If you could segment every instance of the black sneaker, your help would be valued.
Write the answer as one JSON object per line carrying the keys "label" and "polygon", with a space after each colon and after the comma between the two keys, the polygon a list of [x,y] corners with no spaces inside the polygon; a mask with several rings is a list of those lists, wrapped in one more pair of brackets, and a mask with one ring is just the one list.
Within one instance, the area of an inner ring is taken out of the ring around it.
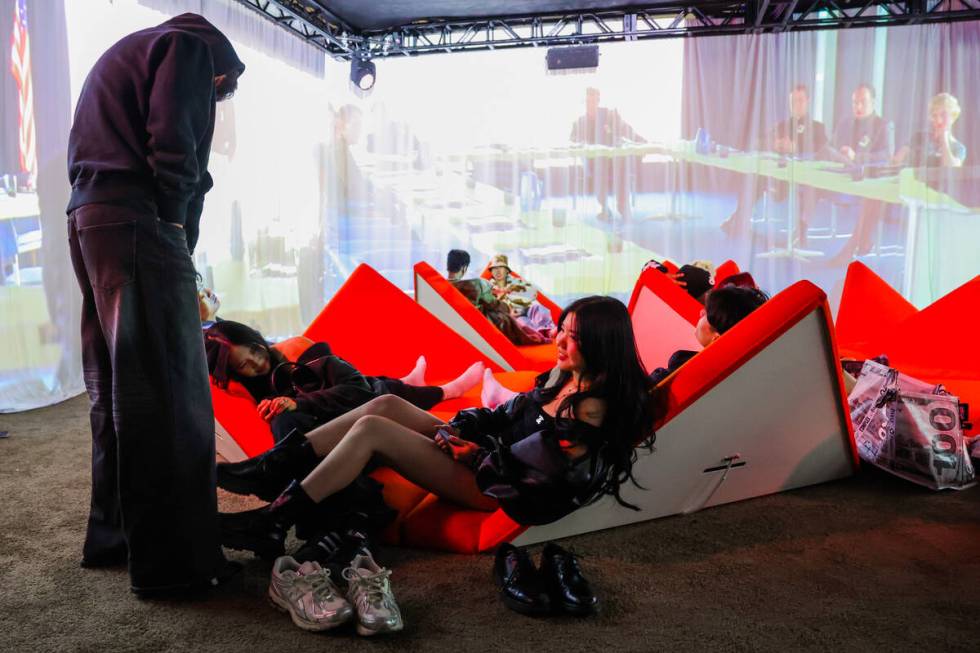
{"label": "black sneaker", "polygon": [[342,572],[357,555],[371,554],[371,541],[368,535],[359,529],[351,529],[346,531],[333,530],[320,533],[309,539],[291,556],[298,562],[315,561],[325,568],[329,569],[333,578],[338,579],[342,577]]}

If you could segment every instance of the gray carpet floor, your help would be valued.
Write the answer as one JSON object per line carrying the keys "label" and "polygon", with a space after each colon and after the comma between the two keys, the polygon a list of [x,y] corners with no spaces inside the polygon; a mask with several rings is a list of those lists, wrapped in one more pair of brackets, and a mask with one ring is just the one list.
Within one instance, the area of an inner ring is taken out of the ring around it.
{"label": "gray carpet floor", "polygon": [[[10,430],[10,439],[0,440],[0,651],[234,651],[239,653],[287,651],[546,651],[771,650],[816,651],[869,650],[980,651],[980,489],[934,493],[868,468],[847,480],[575,538],[563,543],[582,555],[582,566],[601,596],[601,612],[590,618],[531,619],[510,612],[499,602],[490,575],[492,557],[451,555],[413,550],[385,549],[378,556],[395,570],[392,581],[406,620],[405,632],[387,639],[365,640],[347,628],[325,634],[303,633],[265,601],[269,565],[246,555],[231,555],[247,564],[242,575],[204,599],[189,601],[140,601],[130,594],[124,569],[88,571],[77,566],[88,501],[90,448],[86,398],[81,397],[47,409],[0,417],[0,430]],[[240,501],[222,495],[222,506],[240,510]]]}

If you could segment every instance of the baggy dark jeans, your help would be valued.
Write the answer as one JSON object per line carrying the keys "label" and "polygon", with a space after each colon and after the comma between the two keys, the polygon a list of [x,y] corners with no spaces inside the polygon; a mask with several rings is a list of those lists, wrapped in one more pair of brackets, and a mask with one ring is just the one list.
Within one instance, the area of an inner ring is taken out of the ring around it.
{"label": "baggy dark jeans", "polygon": [[85,560],[104,558],[128,549],[130,578],[134,589],[165,589],[205,581],[213,576],[221,560],[217,523],[214,424],[196,294],[195,271],[182,228],[126,207],[92,204],[75,209],[68,218],[69,243],[73,267],[83,295],[81,327],[84,379],[91,403],[90,419],[93,438],[91,507],[83,553]]}

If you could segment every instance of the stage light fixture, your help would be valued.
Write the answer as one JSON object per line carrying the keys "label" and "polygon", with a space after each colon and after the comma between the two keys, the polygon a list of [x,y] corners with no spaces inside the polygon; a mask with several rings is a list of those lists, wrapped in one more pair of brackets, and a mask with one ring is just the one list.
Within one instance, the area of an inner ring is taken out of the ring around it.
{"label": "stage light fixture", "polygon": [[356,56],[351,59],[350,81],[360,90],[366,91],[372,88],[376,79],[376,67],[373,61],[369,59]]}

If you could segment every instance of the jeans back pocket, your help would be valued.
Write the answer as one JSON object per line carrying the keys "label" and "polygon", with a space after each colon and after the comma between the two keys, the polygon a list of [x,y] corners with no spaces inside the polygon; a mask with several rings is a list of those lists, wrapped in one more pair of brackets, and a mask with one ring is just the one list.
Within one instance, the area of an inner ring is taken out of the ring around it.
{"label": "jeans back pocket", "polygon": [[136,253],[136,215],[120,207],[90,206],[77,209],[73,214],[75,221],[79,244],[89,281],[93,288],[110,291],[132,282],[135,275]]}

